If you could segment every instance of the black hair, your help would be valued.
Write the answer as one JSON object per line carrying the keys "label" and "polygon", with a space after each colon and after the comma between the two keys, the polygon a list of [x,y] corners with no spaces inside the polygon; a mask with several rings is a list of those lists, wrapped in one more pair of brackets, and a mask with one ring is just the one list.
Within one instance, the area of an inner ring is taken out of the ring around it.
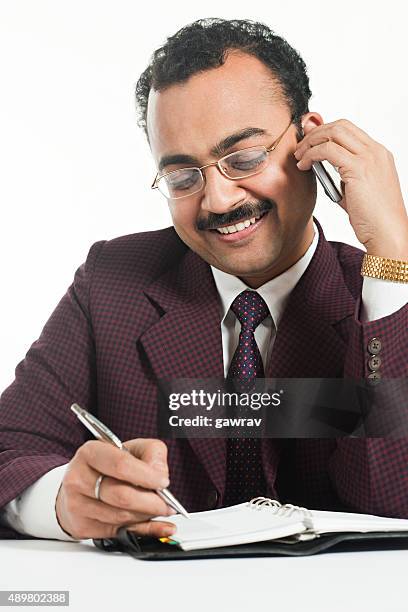
{"label": "black hair", "polygon": [[276,34],[265,24],[249,20],[226,20],[218,18],[204,18],[187,25],[168,38],[165,44],[153,53],[150,63],[138,79],[135,92],[139,127],[143,128],[148,139],[146,120],[149,93],[151,88],[157,91],[161,91],[175,84],[187,81],[189,77],[207,69],[219,67],[224,63],[229,50],[238,50],[255,56],[268,67],[281,86],[284,98],[292,112],[292,121],[298,126],[298,140],[301,136],[300,117],[308,111],[308,102],[311,96],[306,66],[299,54],[286,40]]}

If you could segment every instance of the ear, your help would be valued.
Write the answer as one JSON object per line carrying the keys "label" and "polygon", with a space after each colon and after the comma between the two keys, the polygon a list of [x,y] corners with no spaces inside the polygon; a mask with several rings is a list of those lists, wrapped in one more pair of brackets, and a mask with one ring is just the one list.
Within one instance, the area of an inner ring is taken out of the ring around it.
{"label": "ear", "polygon": [[305,135],[313,129],[318,126],[324,123],[322,116],[318,113],[314,112],[309,112],[301,116],[301,122],[304,134]]}

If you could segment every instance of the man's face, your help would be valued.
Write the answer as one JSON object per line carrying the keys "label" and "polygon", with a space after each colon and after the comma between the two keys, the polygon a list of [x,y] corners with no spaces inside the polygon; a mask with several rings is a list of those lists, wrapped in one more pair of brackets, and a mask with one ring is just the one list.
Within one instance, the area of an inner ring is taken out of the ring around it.
{"label": "man's face", "polygon": [[[229,180],[214,166],[204,169],[205,185],[200,192],[181,199],[169,200],[169,206],[176,232],[187,245],[211,265],[245,280],[253,287],[259,286],[291,266],[304,254],[312,239],[313,233],[311,216],[316,198],[315,183],[312,173],[298,171],[293,153],[296,147],[296,126],[292,124],[275,150],[269,153],[267,168],[260,173],[243,179]],[[191,158],[191,162],[184,161],[162,167],[160,174],[186,167],[198,167],[217,160],[221,155],[213,156],[210,152],[218,142],[249,127],[260,128],[266,132],[241,139],[226,150],[225,154],[256,145],[270,147],[290,123],[291,113],[279,86],[266,66],[255,57],[238,52],[232,52],[222,66],[194,75],[185,83],[173,85],[161,92],[151,90],[148,103],[147,126],[152,153],[157,165],[164,156],[180,154]],[[220,233],[216,227],[234,224],[256,216],[266,213],[244,230],[229,234]],[[320,115],[309,113],[303,119],[321,124]]]}

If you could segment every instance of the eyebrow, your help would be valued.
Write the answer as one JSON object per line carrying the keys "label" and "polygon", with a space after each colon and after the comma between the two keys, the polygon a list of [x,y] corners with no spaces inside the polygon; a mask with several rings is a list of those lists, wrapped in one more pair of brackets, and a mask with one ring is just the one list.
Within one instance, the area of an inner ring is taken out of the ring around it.
{"label": "eyebrow", "polygon": [[[237,143],[252,136],[259,136],[268,135],[267,130],[256,127],[247,127],[228,136],[219,142],[210,150],[210,154],[215,157],[221,157],[233,146]],[[158,165],[159,172],[161,172],[166,166],[176,164],[195,164],[199,165],[199,160],[193,156],[185,154],[169,154],[171,155],[166,155],[161,158]]]}

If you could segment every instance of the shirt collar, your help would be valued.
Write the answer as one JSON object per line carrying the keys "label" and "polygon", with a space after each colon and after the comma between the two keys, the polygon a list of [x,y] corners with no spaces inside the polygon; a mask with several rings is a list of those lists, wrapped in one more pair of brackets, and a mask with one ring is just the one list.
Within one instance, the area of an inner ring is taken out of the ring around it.
{"label": "shirt collar", "polygon": [[[319,237],[319,232],[313,221],[314,235],[313,241],[305,253],[296,263],[281,274],[262,285],[256,290],[264,299],[269,309],[276,328],[277,328],[290,294],[293,289],[307,268],[313,256],[316,249]],[[237,277],[210,265],[219,296],[221,315],[221,323],[223,322],[235,298],[244,290],[253,290]]]}

